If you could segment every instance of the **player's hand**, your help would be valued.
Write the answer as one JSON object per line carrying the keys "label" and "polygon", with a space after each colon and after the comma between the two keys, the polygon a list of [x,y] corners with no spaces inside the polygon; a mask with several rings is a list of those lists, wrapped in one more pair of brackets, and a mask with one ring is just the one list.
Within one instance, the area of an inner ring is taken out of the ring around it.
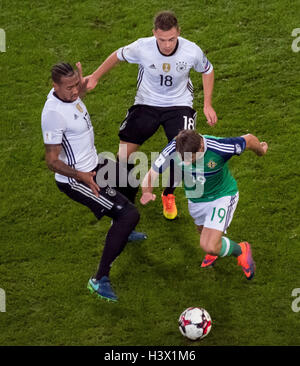
{"label": "player's hand", "polygon": [[99,197],[100,188],[96,183],[94,180],[94,176],[96,175],[96,172],[83,172],[77,171],[77,175],[76,180],[80,181],[84,183],[92,190],[93,194],[97,197]]}
{"label": "player's hand", "polygon": [[140,203],[144,205],[145,205],[151,201],[154,201],[156,199],[156,195],[151,193],[152,192],[147,192],[143,193],[140,199]]}
{"label": "player's hand", "polygon": [[76,64],[76,68],[77,66],[80,82],[80,96],[82,96],[86,93],[87,89],[88,80],[87,77],[83,77],[82,71],[82,67],[80,62],[77,62]]}
{"label": "player's hand", "polygon": [[87,80],[87,89],[88,91],[92,90],[97,86],[98,82],[98,80],[92,75],[94,74],[90,75],[89,75],[84,78]]}
{"label": "player's hand", "polygon": [[210,126],[214,126],[217,122],[217,116],[215,111],[211,105],[205,105],[203,109],[204,114],[207,120],[207,122]]}
{"label": "player's hand", "polygon": [[261,147],[263,152],[262,155],[265,155],[268,149],[268,144],[265,142],[260,142]]}

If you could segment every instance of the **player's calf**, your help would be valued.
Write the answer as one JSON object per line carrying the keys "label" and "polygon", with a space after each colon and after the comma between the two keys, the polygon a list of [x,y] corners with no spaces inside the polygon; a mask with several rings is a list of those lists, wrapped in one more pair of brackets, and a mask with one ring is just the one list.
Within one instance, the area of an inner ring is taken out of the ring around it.
{"label": "player's calf", "polygon": [[223,234],[216,230],[204,228],[200,238],[200,245],[203,250],[207,253],[203,261],[202,262],[201,267],[207,267],[212,266],[218,257],[234,256],[237,257],[241,256],[242,252],[241,246],[225,236],[220,236]]}
{"label": "player's calf", "polygon": [[221,236],[222,238],[222,233],[216,230],[204,227],[202,231],[200,238],[200,246],[206,253],[214,256],[218,256],[221,250],[222,245]]}

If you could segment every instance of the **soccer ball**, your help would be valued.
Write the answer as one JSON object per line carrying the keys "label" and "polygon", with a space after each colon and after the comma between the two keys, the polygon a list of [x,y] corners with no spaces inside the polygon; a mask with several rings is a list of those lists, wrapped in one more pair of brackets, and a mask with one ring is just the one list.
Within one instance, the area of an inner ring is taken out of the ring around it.
{"label": "soccer ball", "polygon": [[212,323],[211,318],[209,314],[205,309],[198,307],[189,307],[180,314],[179,321],[179,329],[183,336],[184,336],[191,340],[198,340],[202,339],[207,336],[211,329]]}

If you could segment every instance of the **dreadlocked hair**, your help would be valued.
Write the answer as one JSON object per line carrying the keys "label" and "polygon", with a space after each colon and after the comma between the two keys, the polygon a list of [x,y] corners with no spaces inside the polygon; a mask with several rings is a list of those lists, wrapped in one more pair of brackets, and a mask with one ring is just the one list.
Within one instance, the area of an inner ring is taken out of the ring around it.
{"label": "dreadlocked hair", "polygon": [[61,80],[61,77],[65,76],[66,77],[70,77],[74,75],[75,73],[74,69],[73,68],[69,63],[65,63],[61,62],[53,66],[51,70],[52,80],[57,84],[59,84]]}

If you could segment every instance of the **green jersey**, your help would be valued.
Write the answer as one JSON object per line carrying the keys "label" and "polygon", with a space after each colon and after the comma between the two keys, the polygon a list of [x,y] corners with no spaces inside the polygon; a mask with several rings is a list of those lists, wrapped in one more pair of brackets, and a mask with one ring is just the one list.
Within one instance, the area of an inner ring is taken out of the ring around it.
{"label": "green jersey", "polygon": [[221,138],[212,136],[204,135],[204,153],[197,153],[200,155],[194,163],[187,165],[183,162],[180,156],[176,151],[176,138],[171,141],[163,150],[152,166],[155,171],[161,173],[170,165],[173,159],[178,182],[178,176],[183,179],[186,197],[193,202],[206,202],[215,200],[222,197],[235,195],[238,191],[237,184],[228,167],[228,160],[235,155],[239,155],[245,150],[246,142],[243,137],[225,138]]}

